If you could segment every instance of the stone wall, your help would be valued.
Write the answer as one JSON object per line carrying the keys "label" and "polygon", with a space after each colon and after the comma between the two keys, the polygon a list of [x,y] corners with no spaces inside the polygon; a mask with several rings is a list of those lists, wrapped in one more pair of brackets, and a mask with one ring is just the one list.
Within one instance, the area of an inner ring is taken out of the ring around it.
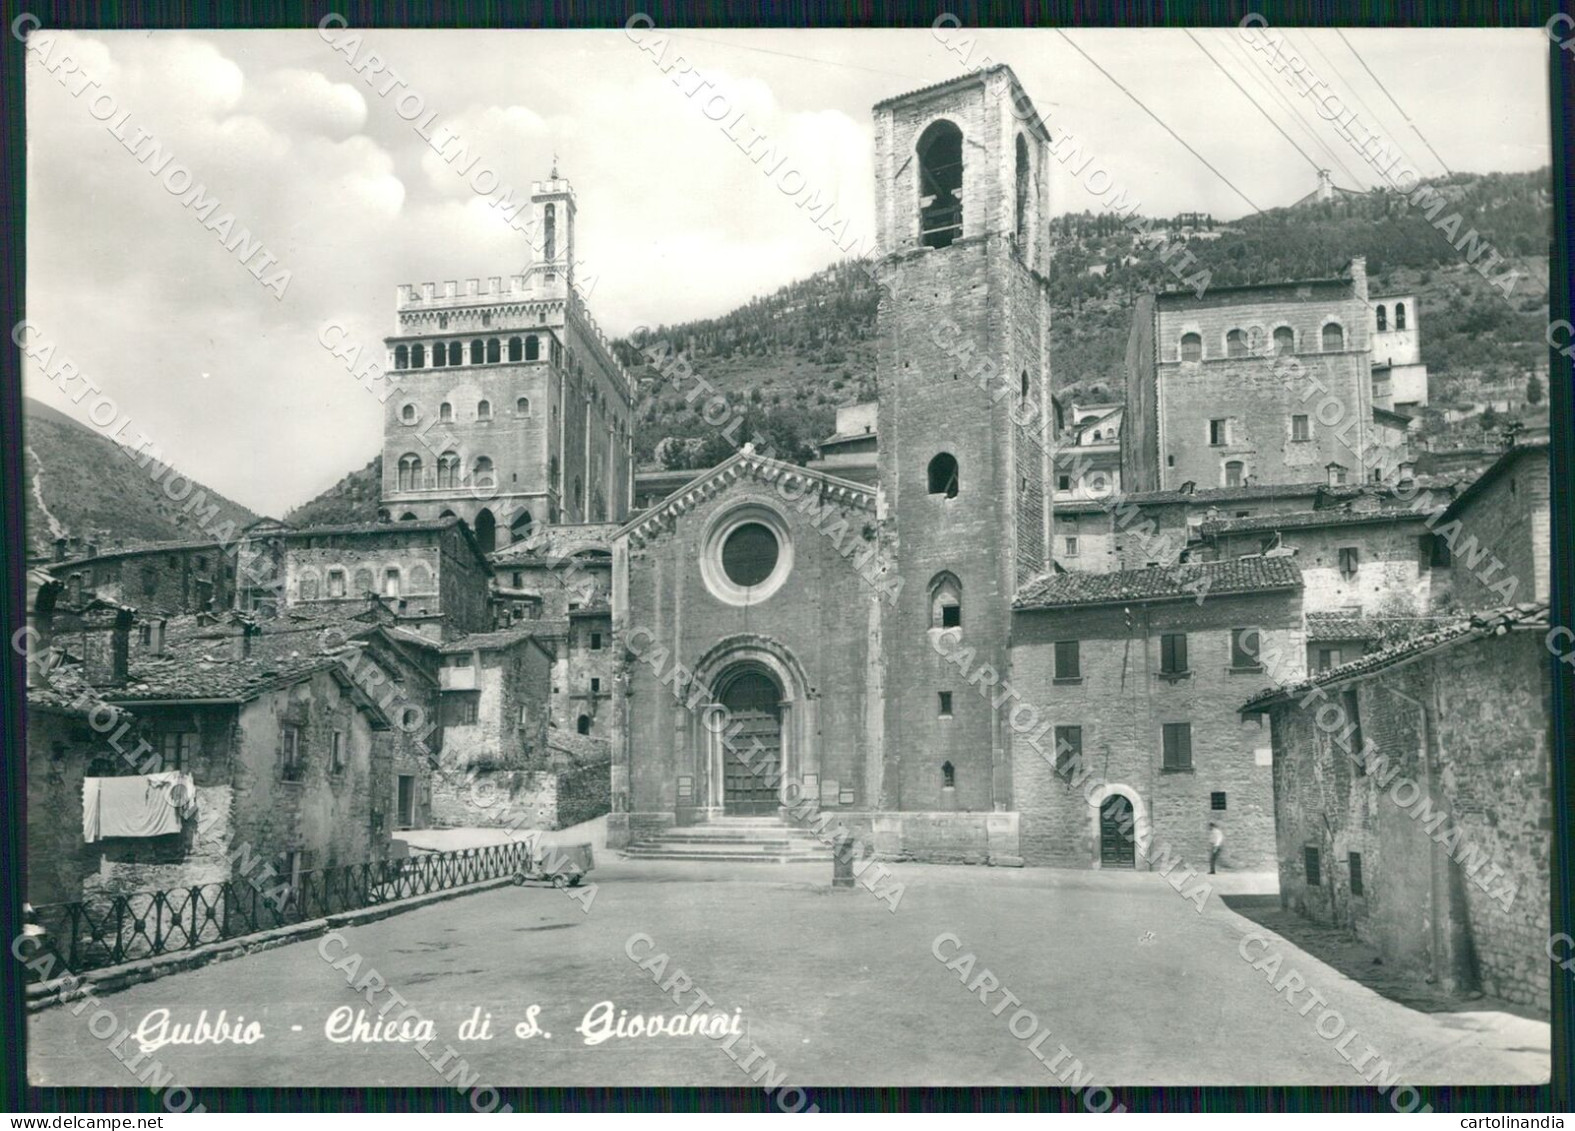
{"label": "stone wall", "polygon": [[[1431,976],[1456,989],[1476,989],[1546,1011],[1549,991],[1547,955],[1551,837],[1551,693],[1549,659],[1535,630],[1473,639],[1409,664],[1377,671],[1353,684],[1363,737],[1386,764],[1364,774],[1330,736],[1344,729],[1341,717],[1326,709],[1327,730],[1317,726],[1317,710],[1339,700],[1338,694],[1273,707],[1274,775],[1282,904],[1319,921],[1343,924],[1382,949],[1387,963],[1419,978]],[[1306,849],[1319,849],[1319,883],[1310,883]],[[1362,893],[1353,892],[1351,854],[1361,856]],[[1436,733],[1430,742],[1424,717],[1435,718]]]}
{"label": "stone wall", "polygon": [[[1549,593],[1551,532],[1549,494],[1550,488],[1548,448],[1530,448],[1498,472],[1495,478],[1465,501],[1449,520],[1436,522],[1433,530],[1453,543],[1451,579],[1457,607],[1467,610],[1481,610],[1518,602],[1547,601]],[[1504,563],[1502,567],[1493,568],[1494,558]],[[1511,588],[1505,584],[1511,577],[1516,581]]]}
{"label": "stone wall", "polygon": [[[1421,515],[1386,522],[1354,521],[1349,524],[1307,528],[1287,527],[1280,530],[1281,546],[1295,550],[1294,562],[1302,572],[1306,612],[1357,611],[1366,616],[1426,615],[1432,608],[1431,546],[1423,543],[1428,531]],[[1260,552],[1265,541],[1274,537],[1274,530],[1219,535],[1216,541],[1218,561]],[[1340,569],[1340,550],[1353,547],[1357,552],[1356,575],[1347,577]]]}
{"label": "stone wall", "polygon": [[432,777],[432,808],[435,827],[505,827],[552,830],[589,820],[607,813],[611,804],[607,763],[558,770],[476,770],[441,772]]}
{"label": "stone wall", "polygon": [[233,600],[236,571],[235,563],[216,542],[198,547],[175,547],[115,554],[99,558],[83,559],[50,567],[51,573],[65,581],[73,572],[82,574],[84,586],[104,599],[133,606],[143,614],[175,614],[226,609]]}
{"label": "stone wall", "polygon": [[[1017,613],[1014,621],[1012,685],[1038,711],[1039,725],[1081,727],[1083,775],[1054,772],[1055,730],[1040,739],[1042,754],[1021,738],[1014,743],[1015,807],[1020,815],[1022,854],[1027,863],[1099,867],[1098,806],[1109,792],[1123,792],[1150,820],[1156,846],[1169,845],[1193,867],[1207,868],[1209,823],[1217,823],[1226,834],[1221,862],[1228,870],[1271,866],[1276,854],[1268,729],[1255,720],[1242,721],[1237,710],[1250,695],[1279,679],[1300,679],[1304,673],[1304,644],[1299,593],[1286,591],[1245,595],[1211,595],[1200,605],[1193,599],[1150,604],[1112,605]],[[1235,627],[1258,627],[1265,656],[1282,657],[1274,672],[1231,670],[1231,630]],[[1163,723],[1191,723],[1192,770],[1163,769]],[[1161,638],[1165,633],[1186,633],[1190,675],[1176,680],[1159,675]],[[1055,680],[1055,641],[1079,640],[1081,680]],[[1224,792],[1225,809],[1212,808],[1216,792]]]}

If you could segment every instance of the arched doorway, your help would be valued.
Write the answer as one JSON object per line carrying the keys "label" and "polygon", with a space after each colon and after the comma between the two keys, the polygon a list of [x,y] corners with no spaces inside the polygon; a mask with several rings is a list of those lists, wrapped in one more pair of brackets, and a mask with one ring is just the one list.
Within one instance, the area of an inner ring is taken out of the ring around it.
{"label": "arched doorway", "polygon": [[729,815],[776,813],[779,806],[782,759],[782,692],[772,677],[755,665],[739,665],[725,676],[717,700],[729,711],[722,747],[723,810]]}
{"label": "arched doorway", "polygon": [[1135,816],[1131,801],[1124,795],[1112,792],[1101,802],[1099,820],[1099,846],[1100,866],[1106,868],[1135,868]]}
{"label": "arched doorway", "polygon": [[496,547],[496,519],[488,508],[483,508],[477,513],[474,524],[474,533],[479,547],[483,553],[492,553]]}

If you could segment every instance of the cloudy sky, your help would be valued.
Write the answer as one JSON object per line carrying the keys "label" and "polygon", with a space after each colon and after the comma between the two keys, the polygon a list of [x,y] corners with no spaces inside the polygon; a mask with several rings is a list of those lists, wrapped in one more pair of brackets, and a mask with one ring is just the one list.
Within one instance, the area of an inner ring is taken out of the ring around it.
{"label": "cloudy sky", "polygon": [[[320,327],[333,320],[376,349],[392,328],[396,284],[506,274],[522,270],[530,250],[400,116],[394,99],[409,89],[478,155],[507,183],[526,189],[557,161],[579,195],[579,257],[595,280],[590,306],[607,332],[719,314],[835,261],[839,251],[622,32],[366,31],[360,56],[375,49],[409,85],[382,97],[314,29],[298,32],[167,32],[60,36],[60,43],[99,86],[76,98],[30,55],[28,95],[28,317],[188,473],[260,512],[282,515],[379,451],[382,408],[317,341]],[[1250,208],[1054,31],[950,31],[951,50],[928,31],[703,32],[674,32],[675,49],[758,130],[780,141],[794,163],[867,240],[873,211],[870,106],[897,93],[952,77],[987,56],[1011,64],[1051,127],[1087,138],[1099,161],[1148,215],[1198,209],[1233,218]],[[1312,189],[1314,168],[1263,119],[1255,100],[1339,183],[1366,189],[1374,176],[1298,95],[1228,30],[1197,32],[1209,55],[1253,97],[1251,102],[1183,32],[1072,31],[1073,40],[1263,209],[1288,203]],[[1529,170],[1548,163],[1545,37],[1537,31],[1347,31],[1351,44],[1453,171]],[[292,274],[280,301],[92,115],[99,91],[113,93],[128,141],[145,128]],[[1424,176],[1442,168],[1333,31],[1291,32],[1290,41],[1345,102],[1399,143]],[[27,365],[27,393],[80,418],[85,409]],[[1058,167],[1051,200],[1057,213],[1099,206]]]}

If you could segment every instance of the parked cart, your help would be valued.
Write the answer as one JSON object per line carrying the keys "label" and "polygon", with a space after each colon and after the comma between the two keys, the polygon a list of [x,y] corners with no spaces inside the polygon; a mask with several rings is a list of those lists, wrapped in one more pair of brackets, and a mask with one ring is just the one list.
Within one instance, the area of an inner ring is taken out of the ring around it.
{"label": "parked cart", "polygon": [[564,888],[581,885],[585,875],[595,868],[591,844],[559,845],[543,845],[539,833],[531,833],[527,839],[526,866],[512,876],[515,885],[522,885],[528,881],[550,883],[555,887]]}

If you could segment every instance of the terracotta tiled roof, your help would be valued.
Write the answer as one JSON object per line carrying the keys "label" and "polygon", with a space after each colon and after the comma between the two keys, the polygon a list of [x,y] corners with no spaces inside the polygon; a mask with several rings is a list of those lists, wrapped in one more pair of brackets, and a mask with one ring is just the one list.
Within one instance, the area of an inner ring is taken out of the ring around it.
{"label": "terracotta tiled roof", "polygon": [[1238,487],[1197,488],[1189,493],[1178,489],[1128,493],[1121,501],[1144,504],[1202,502],[1221,502],[1278,497],[1315,496],[1324,485],[1317,482],[1290,484],[1251,484]]}
{"label": "terracotta tiled roof", "polygon": [[444,654],[463,653],[476,650],[498,650],[512,647],[523,641],[535,638],[561,635],[567,631],[567,622],[562,620],[537,620],[520,622],[505,629],[468,635],[443,643],[438,650]]}
{"label": "terracotta tiled roof", "polygon": [[1246,702],[1240,710],[1244,713],[1254,713],[1273,703],[1294,697],[1315,687],[1338,684],[1376,672],[1438,648],[1501,633],[1516,628],[1546,629],[1548,622],[1548,604],[1542,602],[1521,604],[1473,614],[1467,619],[1407,639],[1292,684],[1263,689]]}
{"label": "terracotta tiled roof", "polygon": [[1351,615],[1335,612],[1307,612],[1306,617],[1306,637],[1309,642],[1351,640],[1380,641],[1386,646],[1404,639],[1464,623],[1465,617],[1430,616],[1414,617],[1392,617]]}
{"label": "terracotta tiled roof", "polygon": [[1208,598],[1224,595],[1300,588],[1302,575],[1290,557],[1267,558],[1255,556],[1221,562],[1191,563],[1103,573],[1072,572],[1043,576],[1025,586],[1014,602],[1014,609],[1027,610],[1113,603]]}
{"label": "terracotta tiled roof", "polygon": [[1199,528],[1200,534],[1206,537],[1212,535],[1262,531],[1403,522],[1425,522],[1427,510],[1414,511],[1409,508],[1397,508],[1364,512],[1351,511],[1341,508],[1327,508],[1323,510],[1249,516],[1241,518],[1216,519],[1203,522]]}

